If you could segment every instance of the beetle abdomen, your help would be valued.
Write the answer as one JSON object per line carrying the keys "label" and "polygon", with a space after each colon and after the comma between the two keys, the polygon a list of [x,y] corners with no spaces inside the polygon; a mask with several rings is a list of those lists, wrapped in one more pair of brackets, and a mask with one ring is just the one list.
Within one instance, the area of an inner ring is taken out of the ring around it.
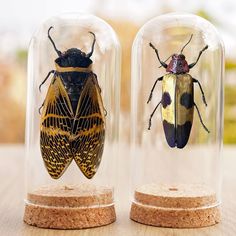
{"label": "beetle abdomen", "polygon": [[164,76],[163,80],[162,93],[162,112],[163,126],[167,142],[170,147],[174,147],[183,148],[187,144],[189,137],[192,125],[193,115],[193,104],[194,106],[193,97],[193,82],[192,77],[188,74],[183,74],[177,75],[173,74],[169,74]]}

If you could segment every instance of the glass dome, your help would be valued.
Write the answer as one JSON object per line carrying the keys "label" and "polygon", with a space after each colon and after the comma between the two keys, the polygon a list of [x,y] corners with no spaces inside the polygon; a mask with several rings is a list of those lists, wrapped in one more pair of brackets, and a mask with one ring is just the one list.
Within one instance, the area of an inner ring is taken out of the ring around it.
{"label": "glass dome", "polygon": [[109,224],[115,221],[114,196],[114,184],[116,180],[116,165],[118,141],[118,128],[120,73],[120,48],[118,40],[114,31],[108,24],[96,16],[79,13],[61,15],[51,18],[42,24],[32,38],[29,49],[28,66],[28,86],[26,136],[26,182],[27,188],[24,221],[29,224],[46,228],[57,228],[61,229],[86,228]]}
{"label": "glass dome", "polygon": [[141,223],[158,226],[173,227],[196,227],[212,225],[219,222],[220,215],[219,208],[221,201],[220,195],[221,181],[221,172],[220,167],[222,143],[223,121],[223,87],[224,65],[224,49],[223,44],[214,26],[202,18],[191,14],[173,13],[156,17],[145,24],[139,31],[134,41],[132,51],[131,117],[132,167],[132,196],[131,219]]}

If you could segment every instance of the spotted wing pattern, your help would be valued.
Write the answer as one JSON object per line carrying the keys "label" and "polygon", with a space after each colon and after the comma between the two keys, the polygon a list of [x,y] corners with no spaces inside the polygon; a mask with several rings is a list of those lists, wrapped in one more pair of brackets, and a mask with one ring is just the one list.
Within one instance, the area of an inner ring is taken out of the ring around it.
{"label": "spotted wing pattern", "polygon": [[176,119],[175,114],[176,92],[175,94],[176,80],[176,75],[172,74],[168,74],[163,77],[162,90],[162,114],[163,126],[166,139],[167,142],[170,147],[175,147],[176,145],[176,138],[175,134],[176,134],[175,126]]}
{"label": "spotted wing pattern", "polygon": [[74,158],[77,164],[84,175],[88,178],[92,178],[96,172],[100,164],[103,151],[105,135],[105,119],[104,108],[101,97],[100,90],[97,80],[93,73],[88,79],[82,92],[78,104],[76,114],[73,124],[72,148]]}
{"label": "spotted wing pattern", "polygon": [[184,74],[182,75],[177,75],[176,86],[176,146],[179,148],[184,148],[186,144],[187,144],[189,139],[193,121],[194,109],[194,103],[193,98],[194,100],[193,80],[190,74]]}
{"label": "spotted wing pattern", "polygon": [[55,74],[53,79],[49,87],[44,104],[42,112],[41,120],[40,135],[40,143],[42,156],[46,167],[51,177],[56,179],[60,177],[64,172],[71,162],[73,158],[70,148],[70,141],[72,121],[71,118],[73,117],[72,110],[69,98],[61,80],[60,77]]}
{"label": "spotted wing pattern", "polygon": [[163,126],[167,143],[171,147],[184,148],[188,141],[190,135],[193,119],[193,97],[194,93],[193,88],[193,82],[192,77],[188,74],[181,74],[179,75],[171,74],[164,75],[162,87],[163,92],[162,101],[162,112]]}

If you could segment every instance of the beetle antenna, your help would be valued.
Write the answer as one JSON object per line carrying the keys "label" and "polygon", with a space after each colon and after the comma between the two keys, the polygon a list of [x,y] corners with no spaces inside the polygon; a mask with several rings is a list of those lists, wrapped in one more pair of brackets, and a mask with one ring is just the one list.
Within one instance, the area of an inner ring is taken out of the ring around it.
{"label": "beetle antenna", "polygon": [[[172,55],[171,55],[163,62],[166,62],[170,59]],[[161,65],[157,68],[161,68],[163,66]]]}
{"label": "beetle antenna", "polygon": [[149,45],[152,49],[153,47],[153,49],[155,52],[158,60],[162,66],[162,67],[167,68],[168,65],[164,62],[162,61],[161,60],[159,56],[158,50],[156,49],[154,45],[150,42]]}
{"label": "beetle antenna", "polygon": [[192,40],[193,34],[191,34],[190,39],[188,41],[183,47],[180,52],[181,55],[184,49],[190,42]]}
{"label": "beetle antenna", "polygon": [[89,33],[93,35],[94,38],[93,41],[91,49],[91,52],[86,55],[86,57],[90,58],[92,55],[94,50],[94,46],[96,41],[96,37],[94,33],[90,31]]}
{"label": "beetle antenna", "polygon": [[48,30],[48,37],[52,44],[59,57],[60,57],[62,53],[60,53],[62,52],[57,49],[55,44],[53,40],[50,35],[50,31],[53,27],[52,25]]}

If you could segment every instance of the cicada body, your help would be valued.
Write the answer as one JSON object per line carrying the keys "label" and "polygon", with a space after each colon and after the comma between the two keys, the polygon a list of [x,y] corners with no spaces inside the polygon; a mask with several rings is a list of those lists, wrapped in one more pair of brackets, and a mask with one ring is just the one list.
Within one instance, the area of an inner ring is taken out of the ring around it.
{"label": "cicada body", "polygon": [[40,86],[45,82],[51,73],[54,73],[42,108],[40,132],[40,143],[43,160],[48,172],[52,178],[57,179],[63,174],[73,159],[86,177],[90,179],[95,175],[100,164],[104,148],[105,132],[105,115],[101,92],[96,76],[92,70],[92,62],[90,58],[93,52],[95,40],[95,36],[92,32],[94,39],[91,52],[87,55],[78,49],[70,49],[63,53],[57,50],[56,47],[49,34],[51,27],[48,32],[48,36],[57,52],[59,57],[55,60],[56,70],[50,72],[46,78]]}

